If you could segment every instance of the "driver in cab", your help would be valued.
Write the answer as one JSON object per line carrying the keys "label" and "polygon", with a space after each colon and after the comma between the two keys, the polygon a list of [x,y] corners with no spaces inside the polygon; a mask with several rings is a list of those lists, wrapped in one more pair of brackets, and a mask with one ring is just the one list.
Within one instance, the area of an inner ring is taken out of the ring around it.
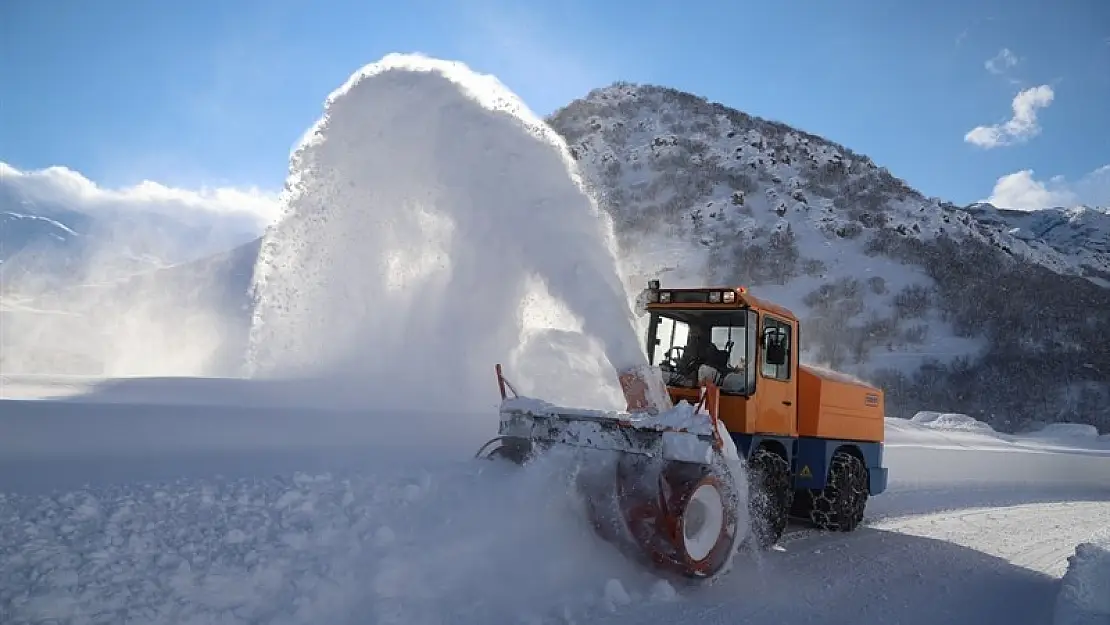
{"label": "driver in cab", "polygon": [[691,326],[688,347],[684,352],[681,359],[679,370],[686,376],[696,375],[697,382],[712,381],[716,384],[720,384],[723,377],[730,373],[739,372],[741,368],[729,366],[729,352],[719,348],[711,341],[708,332],[696,326]]}

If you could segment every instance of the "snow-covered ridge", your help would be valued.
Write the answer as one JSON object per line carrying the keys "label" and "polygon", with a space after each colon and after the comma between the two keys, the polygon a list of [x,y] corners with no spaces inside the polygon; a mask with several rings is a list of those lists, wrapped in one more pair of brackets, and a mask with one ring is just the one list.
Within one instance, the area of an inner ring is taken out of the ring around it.
{"label": "snow-covered ridge", "polygon": [[[41,266],[42,259],[46,260],[48,266],[64,268],[69,249],[73,248],[81,235],[60,221],[46,216],[4,209],[0,205],[0,276],[10,280],[12,273],[17,273],[25,267],[32,267],[38,262]],[[17,268],[16,264],[25,266]]]}
{"label": "snow-covered ridge", "polygon": [[[615,207],[626,203],[629,190],[660,194],[658,207],[667,221],[679,221],[695,232],[711,233],[714,229],[760,225],[773,227],[788,214],[803,213],[823,231],[844,238],[846,229],[889,227],[904,235],[925,239],[941,235],[976,238],[1059,272],[1079,272],[1085,252],[1076,251],[1077,247],[1106,254],[1110,215],[1095,208],[1048,209],[1021,228],[997,220],[980,204],[963,209],[937,198],[928,198],[865,156],[836,143],[777,122],[758,118],[677,90],[654,86],[619,83],[594,91],[553,114],[553,124],[565,135],[575,156],[596,169],[608,182],[619,181],[621,191],[607,185],[597,188]],[[710,189],[692,175],[690,180],[676,180],[678,174],[714,170],[731,189]],[[677,194],[690,191],[705,201],[702,207],[678,200]],[[1070,226],[1066,242],[1053,229],[1063,219]],[[674,175],[660,181],[649,173],[673,168]],[[774,213],[779,220],[762,218],[761,209]],[[1010,211],[1004,211],[1006,221],[1019,218]],[[737,218],[736,212],[747,214],[752,220]],[[730,210],[730,205],[749,209]]]}
{"label": "snow-covered ridge", "polygon": [[969,205],[966,209],[980,222],[999,229],[1039,250],[1052,250],[1071,260],[1076,270],[1101,281],[1102,286],[1110,287],[1110,229],[1110,210],[1100,207],[1078,206],[1067,208],[1046,208],[1035,211],[1028,211],[1001,209],[986,203]]}
{"label": "snow-covered ridge", "polygon": [[[28,183],[27,178],[55,175],[57,170],[76,175],[63,168],[54,168],[35,173],[20,172],[0,162],[0,272],[2,279],[0,290],[28,295],[76,285],[107,276],[122,277],[205,257],[249,240],[259,232],[258,228],[243,225],[233,217],[219,223],[210,223],[189,213],[189,207],[174,206],[174,199],[168,196],[160,210],[131,210],[111,202],[90,208],[79,199],[88,197],[57,181]],[[79,187],[93,184],[81,177]],[[151,206],[159,206],[158,201],[153,199]]]}

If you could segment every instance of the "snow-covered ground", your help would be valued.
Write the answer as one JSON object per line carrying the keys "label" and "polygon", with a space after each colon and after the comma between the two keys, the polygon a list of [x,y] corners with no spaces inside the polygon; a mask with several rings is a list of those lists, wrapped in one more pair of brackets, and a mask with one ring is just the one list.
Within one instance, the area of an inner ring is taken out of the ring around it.
{"label": "snow-covered ground", "polygon": [[1100,537],[1081,544],[1076,548],[1075,553],[1069,560],[1070,566],[1062,581],[1062,587],[1058,596],[1054,623],[1058,625],[1104,625],[1110,622],[1110,528],[1106,528]]}
{"label": "snow-covered ground", "polygon": [[[634,567],[591,533],[569,488],[574,465],[559,457],[517,473],[469,457],[496,427],[496,415],[409,414],[409,432],[372,430],[366,423],[400,423],[360,411],[322,410],[296,404],[290,385],[232,379],[134,379],[102,382],[38,380],[38,387],[79,391],[36,401],[26,379],[6,378],[0,405],[0,621],[7,623],[486,623],[490,622],[707,623],[910,623],[1051,623],[1068,560],[1080,543],[1095,543],[1110,524],[1110,442],[1086,439],[1074,445],[1039,434],[1005,437],[950,417],[934,424],[888,419],[890,491],[871,500],[866,527],[849,535],[828,535],[800,526],[791,529],[778,552],[738,555],[733,573],[709,589],[682,588]],[[1088,590],[1100,566],[1086,547],[1065,592],[1094,607],[1106,595]]]}
{"label": "snow-covered ground", "polygon": [[[493,78],[475,76],[461,66],[395,56],[360,73],[329,99],[327,120],[309,132],[293,158],[284,220],[263,243],[255,284],[260,305],[251,328],[253,378],[93,378],[0,375],[0,624],[236,624],[707,623],[1045,623],[1067,608],[1098,610],[1093,548],[1083,548],[1060,591],[1068,560],[1080,543],[1095,544],[1110,521],[1110,442],[1073,427],[1019,436],[1000,435],[964,417],[924,413],[914,421],[888,420],[890,490],[870,502],[865,528],[840,536],[794,527],[776,551],[737,554],[732,573],[710,588],[684,587],[632,565],[592,533],[572,491],[577,459],[556,454],[519,471],[471,457],[497,429],[495,361],[531,396],[590,409],[614,402],[614,369],[642,364],[631,312],[613,256],[610,227],[582,191],[566,147]],[[146,363],[173,357],[147,342]]]}

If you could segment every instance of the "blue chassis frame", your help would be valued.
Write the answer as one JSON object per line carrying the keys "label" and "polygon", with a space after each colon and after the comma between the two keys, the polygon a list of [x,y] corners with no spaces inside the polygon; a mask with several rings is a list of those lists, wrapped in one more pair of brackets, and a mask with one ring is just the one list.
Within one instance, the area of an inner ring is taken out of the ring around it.
{"label": "blue chassis frame", "polygon": [[863,459],[869,475],[869,494],[876,495],[886,491],[888,479],[888,469],[882,466],[884,448],[882,443],[803,437],[796,438],[770,435],[732,433],[732,438],[739,452],[745,459],[760,446],[767,446],[784,454],[791,467],[794,489],[824,489],[829,468],[834,452],[844,450]]}

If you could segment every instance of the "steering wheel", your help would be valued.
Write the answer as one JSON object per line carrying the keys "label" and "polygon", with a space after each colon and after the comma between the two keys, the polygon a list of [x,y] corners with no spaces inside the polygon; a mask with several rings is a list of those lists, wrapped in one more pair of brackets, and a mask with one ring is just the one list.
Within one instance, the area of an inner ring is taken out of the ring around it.
{"label": "steering wheel", "polygon": [[[684,353],[684,346],[671,346],[664,354],[659,367],[671,371],[677,371],[679,367],[679,361],[682,357]],[[677,355],[672,355],[672,353],[678,351]]]}

